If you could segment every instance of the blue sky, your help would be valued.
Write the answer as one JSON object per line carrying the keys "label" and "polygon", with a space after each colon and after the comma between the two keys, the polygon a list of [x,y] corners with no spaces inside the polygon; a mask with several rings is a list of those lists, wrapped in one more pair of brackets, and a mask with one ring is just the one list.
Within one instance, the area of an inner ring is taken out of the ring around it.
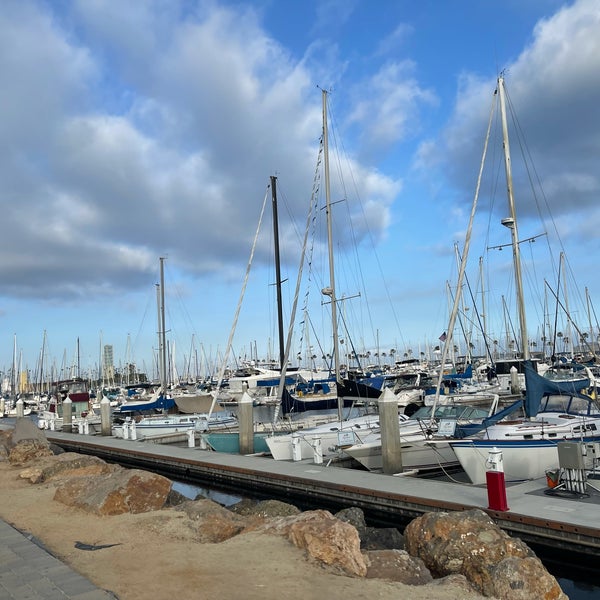
{"label": "blue sky", "polygon": [[[0,115],[2,230],[0,237],[0,371],[11,368],[15,334],[22,368],[35,371],[45,334],[46,363],[64,370],[78,360],[82,372],[97,368],[102,344],[112,344],[117,366],[131,360],[151,372],[156,346],[156,290],[160,256],[166,257],[167,336],[181,372],[192,353],[214,365],[227,344],[270,175],[277,175],[286,326],[295,289],[301,245],[316,170],[321,122],[321,89],[329,90],[330,140],[337,296],[342,297],[343,341],[358,352],[429,353],[448,322],[448,292],[456,278],[455,246],[463,246],[496,78],[502,70],[528,153],[544,191],[536,199],[523,193],[528,177],[516,167],[521,141],[511,141],[521,239],[547,232],[536,246],[523,244],[526,280],[534,290],[528,311],[529,336],[539,340],[547,323],[567,332],[543,281],[558,289],[558,252],[564,251],[569,283],[567,298],[579,330],[589,330],[589,308],[600,291],[597,280],[600,173],[600,5],[594,0],[465,1],[269,0],[251,2],[153,0],[125,3],[114,0],[51,1],[6,0],[0,4],[0,71],[4,81]],[[479,256],[485,256],[485,295],[464,301],[471,316],[484,297],[488,334],[503,347],[508,321],[516,325],[509,254],[485,249],[509,241],[497,224],[507,211],[498,149],[489,154],[497,163],[488,183],[482,183],[481,218],[475,230],[469,278],[476,288]],[[233,357],[277,355],[272,229],[268,204],[233,342]],[[311,272],[305,267],[297,318],[291,355],[330,352],[329,314],[318,291],[327,284],[323,211],[318,210]],[[552,259],[541,254],[553,247]]]}

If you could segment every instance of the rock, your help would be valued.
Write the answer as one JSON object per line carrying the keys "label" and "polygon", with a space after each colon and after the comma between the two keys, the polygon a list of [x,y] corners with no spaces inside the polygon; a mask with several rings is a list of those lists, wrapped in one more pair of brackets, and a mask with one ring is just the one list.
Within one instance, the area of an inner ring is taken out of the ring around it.
{"label": "rock", "polygon": [[432,581],[433,577],[421,559],[410,556],[405,550],[374,550],[365,553],[367,569],[366,578],[377,578],[400,582],[409,585],[423,585]]}
{"label": "rock", "polygon": [[363,510],[357,507],[350,507],[338,511],[334,516],[342,521],[350,524],[356,528],[362,541],[364,532],[366,531],[367,527]]}
{"label": "rock", "polygon": [[8,459],[13,466],[19,466],[24,465],[34,460],[45,457],[53,456],[53,453],[48,446],[48,444],[37,440],[21,440],[9,450]]}
{"label": "rock", "polygon": [[[239,515],[247,515],[252,514],[259,501],[249,498],[242,498],[240,501],[226,508],[232,512]],[[198,497],[195,499],[199,499]]]}
{"label": "rock", "polygon": [[363,510],[357,507],[350,507],[341,510],[333,515],[337,518],[352,525],[357,529],[361,542],[361,550],[370,550],[404,549],[404,538],[398,529],[394,528],[379,528],[367,526]]}
{"label": "rock", "polygon": [[53,499],[69,506],[73,506],[100,515],[113,515],[127,513],[139,513],[162,509],[165,504],[173,483],[165,477],[137,469],[125,469],[117,467],[115,471],[107,474],[91,477],[79,477],[60,482]]}
{"label": "rock", "polygon": [[492,576],[493,584],[492,595],[501,600],[523,600],[543,598],[545,600],[568,600],[554,577],[550,575],[538,558],[530,557],[522,559],[511,557],[503,560],[493,569]]}
{"label": "rock", "polygon": [[[482,594],[499,598],[515,598],[515,590],[525,590],[519,598],[541,598],[539,586],[528,587],[529,574],[537,569],[537,578],[544,583],[544,589],[550,593],[547,599],[564,598],[560,595],[553,595],[557,589],[562,593],[556,581],[546,570],[530,548],[518,538],[512,538],[498,527],[484,511],[478,509],[449,513],[442,512],[425,514],[409,523],[404,532],[405,546],[410,554],[421,558],[434,577],[441,577],[453,574],[462,574]],[[506,590],[511,590],[508,595],[503,595]]]}
{"label": "rock", "polygon": [[248,527],[247,521],[242,517],[233,513],[212,500],[206,499],[200,499],[201,500],[188,501],[181,504],[175,508],[186,513],[191,520],[195,522],[195,528],[200,542],[205,543],[218,543],[226,540],[240,533]]}
{"label": "rock", "polygon": [[316,510],[303,512],[295,516],[283,517],[271,520],[257,530],[269,533],[283,535],[298,547],[306,550],[310,556],[344,574],[364,577],[367,572],[365,560],[360,551],[360,539],[355,527],[336,518],[330,512],[323,510]]}
{"label": "rock", "polygon": [[44,431],[38,428],[32,420],[28,418],[16,418],[15,425],[12,434],[12,443],[15,445],[22,441],[30,440],[34,440],[47,447],[49,446],[49,444]]}
{"label": "rock", "polygon": [[229,508],[231,511],[241,515],[258,516],[266,519],[270,518],[291,516],[299,514],[301,511],[294,505],[276,500],[266,500],[258,502],[250,501],[243,501]]}
{"label": "rock", "polygon": [[404,537],[397,528],[384,528],[366,527],[362,533],[359,531],[361,539],[361,549],[370,551],[375,550],[381,550],[404,549]]}
{"label": "rock", "polygon": [[171,489],[167,497],[165,504],[165,508],[178,506],[189,500],[185,495],[173,489]]}
{"label": "rock", "polygon": [[[480,596],[464,575],[458,574],[452,574],[441,578],[435,579],[425,585],[430,588],[441,587],[450,587],[454,593],[459,590],[463,591],[465,595],[477,593],[477,597],[481,597]],[[436,596],[436,593],[433,589],[431,596],[432,598]]]}
{"label": "rock", "polygon": [[41,459],[35,464],[20,472],[19,477],[28,480],[32,483],[37,484],[46,481],[60,478],[65,479],[105,474],[114,471],[116,467],[107,463],[98,457],[78,454],[78,453],[69,452]]}

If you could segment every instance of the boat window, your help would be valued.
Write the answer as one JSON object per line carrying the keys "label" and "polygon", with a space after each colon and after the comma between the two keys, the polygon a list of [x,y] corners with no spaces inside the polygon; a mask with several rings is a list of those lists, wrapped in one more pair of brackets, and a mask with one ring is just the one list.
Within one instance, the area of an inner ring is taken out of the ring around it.
{"label": "boat window", "polygon": [[551,395],[546,397],[546,401],[542,403],[542,412],[566,412],[569,404],[570,396]]}
{"label": "boat window", "polygon": [[577,397],[572,397],[568,412],[577,414],[586,415],[589,413],[590,406],[590,402],[585,399]]}

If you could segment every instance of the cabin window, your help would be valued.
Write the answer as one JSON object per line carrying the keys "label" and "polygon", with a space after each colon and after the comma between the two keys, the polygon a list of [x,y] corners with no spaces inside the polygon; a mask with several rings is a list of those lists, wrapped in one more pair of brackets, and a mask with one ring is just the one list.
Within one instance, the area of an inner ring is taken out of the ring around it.
{"label": "cabin window", "polygon": [[542,403],[543,408],[542,409],[543,412],[566,412],[569,404],[570,396],[552,395],[547,397],[545,405]]}
{"label": "cabin window", "polygon": [[579,414],[586,415],[589,413],[590,403],[586,400],[582,398],[573,397],[570,404],[569,408],[569,412]]}

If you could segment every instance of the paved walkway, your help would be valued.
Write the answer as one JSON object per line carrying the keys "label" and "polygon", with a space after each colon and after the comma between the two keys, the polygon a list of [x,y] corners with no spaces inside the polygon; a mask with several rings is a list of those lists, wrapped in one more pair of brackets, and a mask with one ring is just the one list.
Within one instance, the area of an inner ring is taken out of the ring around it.
{"label": "paved walkway", "polygon": [[0,519],[0,600],[114,600],[117,596],[107,591],[98,588],[87,579],[70,568],[48,552],[30,535],[21,532]]}

